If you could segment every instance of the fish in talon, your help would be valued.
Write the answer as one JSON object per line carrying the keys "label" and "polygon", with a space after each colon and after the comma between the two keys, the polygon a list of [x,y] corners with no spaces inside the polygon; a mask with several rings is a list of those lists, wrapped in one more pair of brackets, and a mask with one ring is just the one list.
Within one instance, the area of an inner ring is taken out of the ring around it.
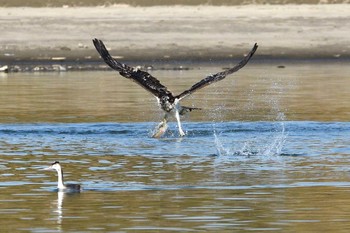
{"label": "fish in talon", "polygon": [[163,121],[159,123],[157,127],[156,127],[152,136],[154,138],[159,138],[163,136],[166,132],[168,128],[167,121],[166,119],[163,119]]}

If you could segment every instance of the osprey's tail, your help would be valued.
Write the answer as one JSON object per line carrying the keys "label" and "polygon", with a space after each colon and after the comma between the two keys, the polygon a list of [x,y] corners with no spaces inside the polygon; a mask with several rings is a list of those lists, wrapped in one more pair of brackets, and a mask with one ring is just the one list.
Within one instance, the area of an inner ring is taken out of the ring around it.
{"label": "osprey's tail", "polygon": [[200,108],[191,107],[181,106],[181,109],[179,113],[181,115],[185,115],[187,113],[192,111],[193,110],[203,110]]}

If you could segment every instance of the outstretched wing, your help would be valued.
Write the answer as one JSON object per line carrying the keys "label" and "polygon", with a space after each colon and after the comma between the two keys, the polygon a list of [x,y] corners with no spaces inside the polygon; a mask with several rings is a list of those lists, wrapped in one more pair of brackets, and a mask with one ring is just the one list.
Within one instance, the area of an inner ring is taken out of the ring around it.
{"label": "outstretched wing", "polygon": [[119,62],[113,58],[109,53],[104,44],[101,40],[95,38],[93,41],[95,47],[101,56],[108,65],[113,69],[119,72],[119,74],[128,79],[130,79],[138,84],[151,93],[155,96],[159,98],[165,95],[170,97],[170,99],[174,99],[172,93],[155,78],[148,73],[147,72],[132,68],[125,64]]}
{"label": "outstretched wing", "polygon": [[218,73],[213,75],[208,76],[199,82],[195,84],[189,89],[174,97],[181,100],[182,99],[188,96],[198,90],[211,84],[219,81],[223,79],[228,75],[238,71],[239,70],[245,66],[251,58],[257,49],[258,46],[255,42],[255,44],[251,51],[245,57],[242,61],[232,68]]}

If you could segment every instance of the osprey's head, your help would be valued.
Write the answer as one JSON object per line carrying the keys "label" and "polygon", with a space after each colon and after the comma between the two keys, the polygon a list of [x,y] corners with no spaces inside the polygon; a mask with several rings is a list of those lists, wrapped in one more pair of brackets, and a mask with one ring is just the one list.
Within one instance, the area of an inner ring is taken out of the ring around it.
{"label": "osprey's head", "polygon": [[165,96],[161,96],[158,100],[160,106],[162,110],[167,111],[165,112],[169,112],[175,108],[174,104],[172,100],[169,96],[163,95]]}

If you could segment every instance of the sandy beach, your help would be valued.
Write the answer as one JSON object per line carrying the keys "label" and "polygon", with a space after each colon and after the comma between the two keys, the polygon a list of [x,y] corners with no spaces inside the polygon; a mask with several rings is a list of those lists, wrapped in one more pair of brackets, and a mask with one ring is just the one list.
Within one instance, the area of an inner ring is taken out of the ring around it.
{"label": "sandy beach", "polygon": [[10,65],[22,63],[65,62],[84,64],[100,61],[91,41],[95,37],[103,40],[114,56],[126,61],[142,61],[146,62],[155,61],[168,62],[181,60],[214,62],[220,60],[240,58],[244,54],[249,51],[256,41],[260,46],[255,58],[260,60],[273,59],[350,59],[350,4],[337,4],[335,5],[257,5],[235,6],[175,6],[133,7],[126,5],[118,5],[106,7],[17,8],[0,8],[0,29],[3,33],[0,39],[0,65]]}

